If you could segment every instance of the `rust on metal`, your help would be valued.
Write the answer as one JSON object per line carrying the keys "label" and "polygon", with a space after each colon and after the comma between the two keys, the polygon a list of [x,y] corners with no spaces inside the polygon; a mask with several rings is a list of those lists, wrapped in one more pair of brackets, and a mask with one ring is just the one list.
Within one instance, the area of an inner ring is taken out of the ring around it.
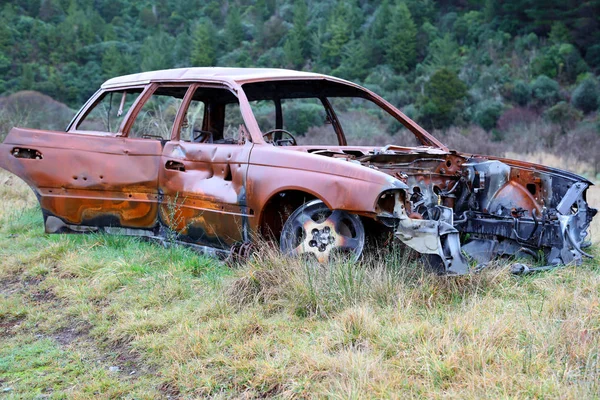
{"label": "rust on metal", "polygon": [[[328,260],[332,250],[347,251],[358,257],[371,237],[386,231],[415,250],[434,257],[445,273],[457,274],[469,272],[469,258],[483,265],[495,256],[544,255],[550,266],[577,262],[587,255],[587,230],[596,211],[586,203],[586,189],[592,182],[570,172],[524,162],[452,151],[388,102],[372,92],[353,83],[325,75],[277,69],[208,68],[187,68],[127,75],[107,81],[80,110],[64,132],[13,128],[0,147],[0,166],[24,179],[38,196],[48,233],[102,231],[177,240],[211,250],[248,254],[256,237],[267,236],[279,241],[283,252],[291,254],[311,254],[322,263]],[[421,145],[412,148],[392,144],[382,147],[351,145],[329,99],[337,97],[367,100],[409,130]],[[281,100],[318,98],[336,135],[336,143],[325,145],[299,145],[292,133],[283,128]],[[275,129],[261,130],[251,102],[273,102],[275,111],[271,122]]]}

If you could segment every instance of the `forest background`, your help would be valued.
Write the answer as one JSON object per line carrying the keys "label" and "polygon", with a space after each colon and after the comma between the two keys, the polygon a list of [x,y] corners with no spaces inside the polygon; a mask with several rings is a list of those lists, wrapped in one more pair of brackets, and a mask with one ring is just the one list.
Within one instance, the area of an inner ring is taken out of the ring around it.
{"label": "forest background", "polygon": [[[107,78],[142,71],[192,66],[283,67],[335,75],[363,85],[387,99],[452,147],[466,152],[502,155],[517,153],[538,162],[560,155],[561,164],[594,178],[600,171],[600,124],[598,120],[600,52],[600,1],[472,0],[450,1],[410,0],[365,1],[359,0],[294,2],[286,0],[243,0],[235,1],[22,0],[0,2],[0,126],[2,134],[21,121],[33,127],[63,129],[76,110]],[[393,142],[393,137],[380,137],[376,140]],[[306,118],[299,109],[298,118]]]}

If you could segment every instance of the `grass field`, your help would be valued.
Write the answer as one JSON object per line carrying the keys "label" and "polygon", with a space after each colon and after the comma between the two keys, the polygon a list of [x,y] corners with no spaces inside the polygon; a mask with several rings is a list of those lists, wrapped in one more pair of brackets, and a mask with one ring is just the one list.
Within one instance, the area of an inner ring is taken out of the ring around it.
{"label": "grass field", "polygon": [[[511,276],[502,266],[476,275],[454,278],[435,277],[405,259],[393,254],[369,265],[353,266],[341,262],[330,267],[312,267],[279,259],[266,251],[246,265],[234,269],[181,248],[165,248],[130,238],[99,235],[45,235],[34,197],[22,182],[6,173],[0,174],[0,257],[0,398],[321,398],[596,398],[600,396],[600,266],[597,259],[575,266],[524,277]],[[600,191],[593,189],[591,203],[600,207]],[[598,243],[600,231],[597,217],[593,239]]]}

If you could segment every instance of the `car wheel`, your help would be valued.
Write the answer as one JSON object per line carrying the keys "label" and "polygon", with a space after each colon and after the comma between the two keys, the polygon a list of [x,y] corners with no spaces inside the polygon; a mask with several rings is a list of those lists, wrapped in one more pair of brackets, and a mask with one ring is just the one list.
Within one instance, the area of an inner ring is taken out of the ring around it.
{"label": "car wheel", "polygon": [[321,200],[314,200],[302,205],[291,214],[283,226],[280,243],[280,248],[283,254],[294,256],[302,255],[313,256],[321,263],[325,263],[337,255],[350,255],[355,262],[360,256],[363,250],[365,239],[364,227],[359,217],[341,210],[330,210]]}

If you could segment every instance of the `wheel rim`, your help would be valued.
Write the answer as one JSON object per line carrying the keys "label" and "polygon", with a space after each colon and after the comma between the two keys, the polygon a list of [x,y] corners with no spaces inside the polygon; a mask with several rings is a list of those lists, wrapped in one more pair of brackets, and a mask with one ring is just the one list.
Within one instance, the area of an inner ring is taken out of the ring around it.
{"label": "wheel rim", "polygon": [[302,206],[292,213],[284,225],[281,236],[281,251],[287,255],[306,255],[313,256],[321,263],[327,263],[335,254],[346,254],[351,256],[353,260],[357,260],[361,255],[364,245],[364,227],[358,216],[339,210],[330,210],[321,200],[314,200]]}

